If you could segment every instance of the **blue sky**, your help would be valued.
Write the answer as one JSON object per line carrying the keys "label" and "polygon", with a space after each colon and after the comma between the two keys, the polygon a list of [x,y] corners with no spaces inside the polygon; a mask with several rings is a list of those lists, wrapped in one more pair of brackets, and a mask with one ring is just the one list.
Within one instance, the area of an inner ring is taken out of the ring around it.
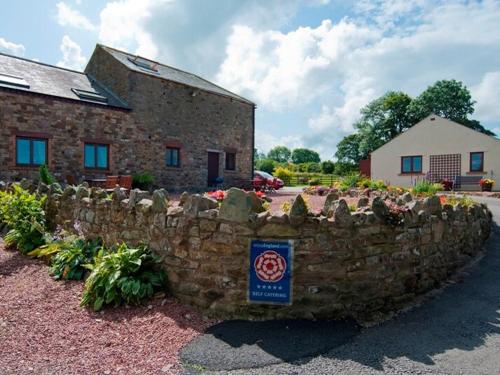
{"label": "blue sky", "polygon": [[267,152],[273,145],[284,144],[290,147],[304,146],[316,149],[324,159],[331,158],[340,139],[353,131],[352,125],[359,116],[359,108],[389,90],[401,90],[415,96],[438,79],[458,79],[468,86],[477,102],[473,117],[500,135],[500,8],[500,1],[372,0],[120,0],[111,1],[85,0],[41,1],[17,0],[2,3],[2,21],[0,25],[0,51],[79,70],[83,69],[97,42],[145,56],[200,75],[256,102],[258,106],[256,120],[256,140],[258,148]]}

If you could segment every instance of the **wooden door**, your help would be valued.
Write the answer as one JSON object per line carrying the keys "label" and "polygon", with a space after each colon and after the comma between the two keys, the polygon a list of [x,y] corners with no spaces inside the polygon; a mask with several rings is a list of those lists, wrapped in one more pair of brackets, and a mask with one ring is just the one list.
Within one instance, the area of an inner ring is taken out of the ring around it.
{"label": "wooden door", "polygon": [[219,153],[215,152],[208,152],[208,181],[207,179],[208,186],[212,186],[216,184],[215,180],[219,177]]}

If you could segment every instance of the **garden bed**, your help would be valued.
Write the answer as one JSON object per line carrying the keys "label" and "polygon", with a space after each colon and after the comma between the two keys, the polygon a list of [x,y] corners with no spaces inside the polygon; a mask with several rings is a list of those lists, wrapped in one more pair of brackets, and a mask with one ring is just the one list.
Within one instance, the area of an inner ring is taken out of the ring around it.
{"label": "garden bed", "polygon": [[99,313],[79,307],[83,283],[76,281],[56,282],[48,274],[46,265],[38,260],[29,258],[16,251],[5,250],[3,242],[0,238],[0,347],[0,373],[5,374],[175,374],[180,372],[178,350],[203,331],[210,323],[202,320],[201,316],[188,307],[181,305],[171,298],[160,295],[141,306],[109,308]]}

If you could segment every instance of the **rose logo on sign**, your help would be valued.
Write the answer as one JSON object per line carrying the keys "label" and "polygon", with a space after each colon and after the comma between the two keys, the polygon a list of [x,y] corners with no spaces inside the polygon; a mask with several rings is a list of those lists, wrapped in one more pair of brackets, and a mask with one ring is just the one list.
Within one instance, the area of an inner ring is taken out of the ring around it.
{"label": "rose logo on sign", "polygon": [[286,268],[287,266],[285,258],[280,255],[276,252],[271,250],[269,250],[256,257],[254,264],[255,269],[257,277],[261,280],[265,282],[277,282],[281,280],[285,274]]}

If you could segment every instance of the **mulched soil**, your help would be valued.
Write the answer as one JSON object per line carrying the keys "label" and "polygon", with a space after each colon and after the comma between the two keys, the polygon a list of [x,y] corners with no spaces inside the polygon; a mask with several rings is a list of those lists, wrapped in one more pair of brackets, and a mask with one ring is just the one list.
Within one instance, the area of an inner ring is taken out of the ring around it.
{"label": "mulched soil", "polygon": [[83,282],[57,282],[48,275],[48,268],[43,262],[26,257],[16,251],[6,250],[0,238],[0,374],[5,375],[35,374],[39,375],[72,374],[178,374],[181,370],[177,353],[184,345],[202,332],[210,323],[203,320],[199,314],[169,298],[163,296],[155,299],[144,306],[110,308],[98,314],[78,306],[83,286]]}

